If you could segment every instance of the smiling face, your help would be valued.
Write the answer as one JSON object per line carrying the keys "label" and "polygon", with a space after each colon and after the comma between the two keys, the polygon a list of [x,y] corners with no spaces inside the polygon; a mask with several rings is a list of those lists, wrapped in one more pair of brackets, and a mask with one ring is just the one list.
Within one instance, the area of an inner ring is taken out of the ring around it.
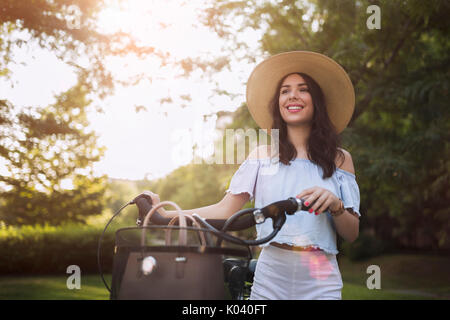
{"label": "smiling face", "polygon": [[314,113],[313,101],[307,84],[303,77],[298,74],[289,74],[283,81],[280,88],[279,97],[279,107],[281,116],[287,125],[292,125],[307,124],[312,121]]}

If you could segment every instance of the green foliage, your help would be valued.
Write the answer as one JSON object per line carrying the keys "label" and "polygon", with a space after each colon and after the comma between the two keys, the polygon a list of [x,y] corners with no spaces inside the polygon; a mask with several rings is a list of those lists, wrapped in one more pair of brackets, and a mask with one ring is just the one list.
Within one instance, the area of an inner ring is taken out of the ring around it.
{"label": "green foliage", "polygon": [[232,122],[225,128],[228,129],[255,129],[255,130],[259,129],[259,127],[253,119],[249,111],[248,110],[247,105],[244,103],[232,113]]}
{"label": "green foliage", "polygon": [[[9,63],[14,61],[13,53],[15,48],[27,45],[33,46],[37,45],[54,53],[61,60],[74,67],[75,71],[85,72],[88,80],[86,83],[92,91],[102,97],[112,93],[114,86],[117,82],[105,65],[104,58],[108,56],[123,56],[130,53],[142,58],[152,55],[164,60],[164,55],[155,48],[140,45],[131,35],[124,32],[109,34],[99,32],[97,21],[99,12],[107,5],[109,1],[101,0],[96,1],[76,0],[71,1],[63,0],[38,0],[28,1],[0,0],[0,52],[0,76],[9,74]],[[28,41],[23,40],[23,34],[30,36]],[[81,63],[76,57],[88,58]],[[89,65],[85,65],[88,60]]]}
{"label": "green foliage", "polygon": [[[309,50],[322,53],[336,60],[349,73],[356,90],[356,108],[349,126],[342,134],[343,147],[352,154],[361,194],[361,228],[371,230],[383,241],[407,247],[440,249],[449,248],[450,220],[449,195],[450,167],[449,143],[450,139],[448,97],[449,87],[450,43],[449,37],[450,23],[446,16],[450,9],[450,3],[444,0],[380,1],[326,0],[238,1],[212,0],[210,5],[204,12],[203,23],[229,42],[227,54],[243,62],[254,61],[254,50],[239,58],[232,52],[245,45],[245,41],[233,35],[234,29],[244,30],[249,27],[261,32],[260,51],[270,55],[292,50]],[[365,24],[369,16],[366,12],[367,6],[377,4],[381,11],[381,30],[369,30]]]}
{"label": "green foliage", "polygon": [[68,221],[83,222],[90,216],[100,214],[104,205],[105,177],[94,177],[92,165],[103,155],[104,149],[97,146],[97,136],[92,132],[87,132],[88,123],[87,112],[93,107],[91,99],[102,98],[113,92],[116,81],[104,65],[105,58],[112,56],[122,56],[130,53],[142,58],[151,55],[159,56],[162,61],[165,57],[153,48],[140,46],[131,35],[121,32],[113,34],[100,34],[97,22],[98,14],[106,6],[106,1],[64,0],[46,0],[26,1],[0,0],[0,77],[7,80],[11,73],[11,64],[18,63],[15,50],[25,47],[34,49],[38,47],[50,51],[70,67],[78,77],[78,83],[68,90],[55,96],[56,102],[48,106],[31,105],[27,107],[14,105],[0,96],[0,159],[5,168],[0,176],[0,222],[16,225],[31,224],[60,224]]}
{"label": "green foliage", "polygon": [[92,132],[86,132],[87,120],[86,109],[90,102],[86,97],[87,93],[85,86],[81,83],[56,97],[56,103],[45,108],[25,109],[14,115],[12,106],[5,101],[0,105],[2,117],[0,143],[1,154],[7,173],[0,175],[0,179],[4,187],[0,194],[3,204],[0,208],[0,219],[9,224],[60,224],[66,221],[83,222],[87,216],[98,214],[102,212],[105,177],[94,177],[92,164],[100,159],[105,149],[96,146],[96,135]]}
{"label": "green foliage", "polygon": [[[97,272],[97,250],[98,240],[104,227],[97,227],[74,224],[67,224],[63,226],[57,227],[47,225],[43,226],[29,226],[0,228],[0,255],[3,257],[0,260],[0,273],[4,275],[7,274],[50,274],[54,273],[65,274],[66,270],[69,265],[78,265],[83,273],[90,273]],[[102,254],[104,264],[105,272],[110,272],[112,265],[112,257],[114,241],[114,234],[110,228],[104,238]]]}
{"label": "green foliage", "polygon": [[[108,183],[106,184],[105,199],[105,207],[103,213],[102,218],[94,224],[106,224],[107,220],[123,206],[145,190],[152,190],[155,188],[145,185],[145,180],[138,181],[115,179],[108,179]],[[135,226],[136,221],[138,214],[137,206],[132,206],[125,209],[120,215],[115,218],[116,222],[124,226]]]}
{"label": "green foliage", "polygon": [[384,249],[384,245],[382,241],[373,236],[363,233],[352,243],[344,242],[342,245],[342,252],[349,260],[354,261],[360,261],[380,255]]}

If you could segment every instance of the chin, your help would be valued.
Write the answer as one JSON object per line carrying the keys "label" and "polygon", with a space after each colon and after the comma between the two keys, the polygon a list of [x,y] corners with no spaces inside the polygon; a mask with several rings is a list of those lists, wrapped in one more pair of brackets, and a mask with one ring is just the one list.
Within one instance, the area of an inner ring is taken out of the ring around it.
{"label": "chin", "polygon": [[301,119],[303,120],[292,121],[294,120],[289,120],[287,121],[285,120],[286,125],[289,126],[300,126],[311,125],[311,121],[305,120]]}

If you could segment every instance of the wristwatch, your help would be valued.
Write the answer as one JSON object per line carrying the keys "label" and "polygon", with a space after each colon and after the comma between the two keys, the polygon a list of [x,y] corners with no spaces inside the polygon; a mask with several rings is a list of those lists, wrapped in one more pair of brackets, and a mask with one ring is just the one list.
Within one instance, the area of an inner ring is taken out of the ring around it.
{"label": "wristwatch", "polygon": [[340,203],[340,204],[339,208],[335,211],[329,210],[330,213],[332,217],[336,217],[339,216],[345,212],[345,210],[343,202],[341,199],[339,199]]}

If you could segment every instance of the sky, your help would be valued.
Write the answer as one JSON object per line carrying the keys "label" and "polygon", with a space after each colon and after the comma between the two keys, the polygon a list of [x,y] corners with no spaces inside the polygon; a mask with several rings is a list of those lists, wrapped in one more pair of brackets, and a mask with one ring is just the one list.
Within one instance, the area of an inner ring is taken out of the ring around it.
{"label": "sky", "polygon": [[[197,143],[206,156],[212,152],[213,142],[218,136],[215,126],[217,118],[213,116],[205,123],[202,117],[222,110],[233,111],[245,101],[245,83],[255,65],[233,63],[231,71],[226,70],[214,76],[224,90],[237,94],[235,98],[214,94],[212,82],[202,78],[200,72],[196,72],[188,79],[174,77],[178,70],[161,69],[156,58],[142,61],[132,56],[124,58],[111,58],[106,61],[109,69],[120,79],[142,72],[151,75],[151,80],[145,79],[135,86],[125,87],[118,86],[112,96],[98,102],[105,112],[99,113],[93,109],[89,116],[91,129],[98,134],[98,145],[107,147],[105,155],[94,167],[97,174],[106,174],[110,177],[126,179],[158,178],[191,161],[193,144]],[[204,5],[204,0],[185,1],[175,0],[138,0],[128,1],[126,6],[120,6],[117,1],[111,0],[109,5],[101,14],[98,22],[100,30],[111,32],[121,30],[131,32],[142,44],[152,45],[169,52],[175,58],[220,56],[223,40],[198,22],[197,13]],[[0,98],[7,98],[16,106],[45,105],[53,103],[55,95],[68,89],[76,83],[76,76],[71,67],[58,60],[55,55],[36,46],[24,46],[14,51],[16,65],[11,66],[12,74],[11,83],[0,79]],[[257,52],[257,43],[259,36],[254,30],[242,34],[249,46]],[[172,103],[161,105],[159,101],[169,95],[175,97],[189,93],[191,101],[176,99]],[[136,112],[136,106],[144,106],[145,110]]]}

